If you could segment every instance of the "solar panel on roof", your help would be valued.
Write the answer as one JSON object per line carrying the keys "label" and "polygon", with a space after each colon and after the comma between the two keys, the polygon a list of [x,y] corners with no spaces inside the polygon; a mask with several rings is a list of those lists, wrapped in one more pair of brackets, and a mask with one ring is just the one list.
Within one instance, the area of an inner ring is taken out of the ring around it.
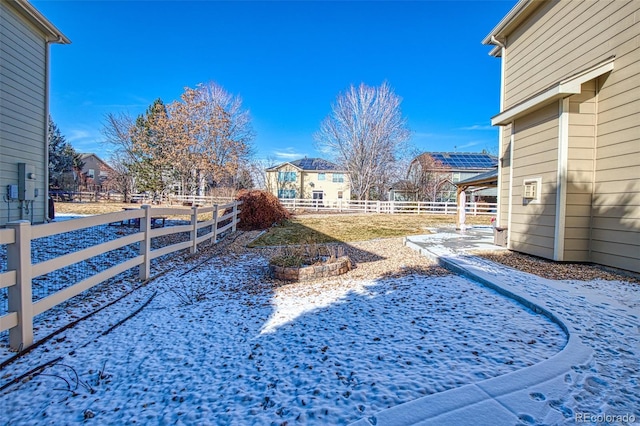
{"label": "solar panel on roof", "polygon": [[312,160],[310,159],[304,158],[299,161],[299,166],[303,169],[310,169],[312,165]]}
{"label": "solar panel on roof", "polygon": [[449,153],[445,152],[443,153],[428,153],[434,160],[440,162],[448,167],[463,169],[484,169],[494,167],[497,163],[497,159],[487,154],[465,153]]}

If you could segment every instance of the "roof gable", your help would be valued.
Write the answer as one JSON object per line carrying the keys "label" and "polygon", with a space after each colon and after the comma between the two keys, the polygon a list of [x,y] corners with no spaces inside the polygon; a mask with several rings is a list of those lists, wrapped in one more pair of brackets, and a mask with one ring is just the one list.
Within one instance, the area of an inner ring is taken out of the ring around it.
{"label": "roof gable", "polygon": [[278,169],[288,164],[301,170],[306,171],[341,171],[340,167],[334,163],[320,158],[306,158],[305,158],[289,162],[286,162],[276,166],[266,169],[269,171],[273,171]]}

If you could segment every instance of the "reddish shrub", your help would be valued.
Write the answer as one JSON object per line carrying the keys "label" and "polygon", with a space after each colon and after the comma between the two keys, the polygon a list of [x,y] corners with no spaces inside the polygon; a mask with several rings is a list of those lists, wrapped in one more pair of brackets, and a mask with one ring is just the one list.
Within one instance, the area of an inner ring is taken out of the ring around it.
{"label": "reddish shrub", "polygon": [[242,202],[240,216],[240,222],[238,226],[240,229],[247,230],[265,229],[290,217],[290,213],[286,210],[275,196],[269,192],[257,190],[242,190],[237,194],[236,199]]}

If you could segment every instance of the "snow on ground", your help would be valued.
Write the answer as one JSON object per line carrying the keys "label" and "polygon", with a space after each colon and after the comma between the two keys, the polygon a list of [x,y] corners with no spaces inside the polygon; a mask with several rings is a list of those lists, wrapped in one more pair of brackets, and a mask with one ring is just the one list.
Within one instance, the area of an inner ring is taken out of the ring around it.
{"label": "snow on ground", "polygon": [[[34,376],[11,385],[0,393],[4,424],[71,424],[84,422],[98,424],[344,424],[372,414],[376,411],[426,395],[510,372],[534,364],[559,352],[567,338],[556,324],[487,289],[462,277],[413,275],[375,280],[342,280],[274,286],[266,277],[266,260],[254,254],[239,256],[234,263],[218,257],[185,274],[191,266],[188,262],[61,334],[0,371],[0,386],[39,365],[62,356],[58,362]],[[110,331],[111,327],[152,299],[150,303],[128,321]]]}
{"label": "snow on ground", "polygon": [[636,421],[640,423],[640,285],[629,282],[597,280],[589,281],[567,280],[557,281],[544,279],[474,257],[465,259],[498,277],[508,277],[509,284],[540,300],[546,301],[554,312],[567,319],[581,335],[582,342],[594,350],[593,358],[585,365],[572,366],[572,373],[564,377],[569,391],[564,397],[549,402],[550,406],[563,414],[568,424],[575,424],[576,414],[584,413],[595,415],[633,415]]}

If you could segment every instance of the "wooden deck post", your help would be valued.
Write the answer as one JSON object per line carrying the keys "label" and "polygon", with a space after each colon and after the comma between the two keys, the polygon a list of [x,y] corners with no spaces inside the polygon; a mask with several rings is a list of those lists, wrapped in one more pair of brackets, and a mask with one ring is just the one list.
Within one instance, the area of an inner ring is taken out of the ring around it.
{"label": "wooden deck post", "polygon": [[8,287],[8,312],[17,312],[18,324],[9,330],[9,344],[12,349],[17,350],[25,349],[33,344],[33,319],[31,261],[31,224],[27,219],[8,223],[6,226],[15,230],[15,243],[7,245],[7,269],[16,271],[16,285]]}

